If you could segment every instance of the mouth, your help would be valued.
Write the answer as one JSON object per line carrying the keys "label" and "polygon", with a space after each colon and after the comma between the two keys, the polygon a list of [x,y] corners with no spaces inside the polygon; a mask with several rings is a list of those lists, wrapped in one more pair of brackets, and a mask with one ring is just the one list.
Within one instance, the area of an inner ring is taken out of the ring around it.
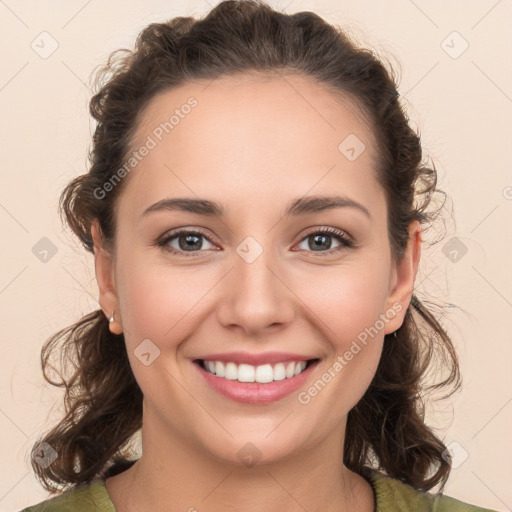
{"label": "mouth", "polygon": [[250,383],[254,382],[262,384],[293,378],[295,376],[299,375],[319,359],[319,358],[299,361],[289,361],[272,364],[253,365],[233,362],[214,361],[201,359],[194,360],[194,363],[200,365],[202,369],[220,378],[242,382]]}
{"label": "mouth", "polygon": [[194,365],[208,385],[219,394],[238,402],[257,404],[267,404],[281,399],[297,390],[305,383],[319,362],[319,358],[300,361],[289,361],[272,364],[264,364],[256,366],[247,364],[239,364],[232,362],[215,361],[200,359],[193,360]]}

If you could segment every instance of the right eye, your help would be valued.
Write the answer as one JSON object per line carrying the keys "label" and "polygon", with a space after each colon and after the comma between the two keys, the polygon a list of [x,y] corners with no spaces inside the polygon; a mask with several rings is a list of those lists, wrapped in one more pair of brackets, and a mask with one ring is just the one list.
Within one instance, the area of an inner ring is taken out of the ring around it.
{"label": "right eye", "polygon": [[[207,240],[209,244],[213,243],[209,239],[203,232],[196,230],[181,230],[169,233],[163,238],[159,240],[156,244],[164,250],[173,254],[182,255],[188,257],[197,255],[197,253],[201,253],[203,244],[201,241],[202,238]],[[171,245],[171,242],[177,242],[178,247]],[[197,251],[193,249],[200,249]]]}

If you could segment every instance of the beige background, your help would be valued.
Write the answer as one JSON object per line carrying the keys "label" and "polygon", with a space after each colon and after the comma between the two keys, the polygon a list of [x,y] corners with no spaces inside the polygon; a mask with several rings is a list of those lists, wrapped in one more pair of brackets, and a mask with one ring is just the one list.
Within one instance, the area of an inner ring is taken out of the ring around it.
{"label": "beige background", "polygon": [[[446,238],[429,249],[424,247],[417,283],[421,298],[425,294],[460,307],[449,309],[445,324],[458,347],[464,379],[463,391],[445,403],[429,408],[428,420],[454,449],[456,465],[444,493],[462,500],[503,511],[512,508],[510,427],[512,412],[511,342],[512,294],[512,248],[510,233],[512,214],[511,135],[512,89],[511,48],[512,4],[510,0],[454,1],[395,0],[386,2],[335,0],[289,0],[269,3],[290,13],[311,9],[333,23],[351,27],[355,38],[401,63],[401,95],[408,101],[411,120],[421,131],[425,150],[438,167],[441,188],[451,197],[456,223],[448,222]],[[89,74],[114,49],[132,44],[137,33],[146,24],[179,15],[201,15],[211,7],[207,1],[45,1],[0,0],[1,66],[0,74],[1,148],[0,226],[2,235],[0,278],[0,318],[2,333],[2,371],[0,375],[0,511],[14,511],[47,497],[30,472],[29,451],[37,435],[60,417],[59,392],[44,386],[39,364],[39,350],[44,340],[59,329],[78,320],[80,316],[98,307],[93,260],[62,227],[57,213],[58,195],[67,181],[86,170],[86,155],[93,126],[88,116]],[[56,254],[43,263],[31,250],[45,236],[58,248]],[[50,50],[52,38],[59,44],[55,52],[44,59],[30,45],[42,47],[41,38],[46,38],[44,47]],[[455,235],[456,253],[450,253],[444,245]],[[459,255],[453,262],[444,253]]]}

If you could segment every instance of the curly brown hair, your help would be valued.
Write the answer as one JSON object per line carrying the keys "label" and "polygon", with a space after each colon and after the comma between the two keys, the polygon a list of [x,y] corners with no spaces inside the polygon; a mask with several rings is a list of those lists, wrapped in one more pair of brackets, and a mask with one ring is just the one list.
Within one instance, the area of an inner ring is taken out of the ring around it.
{"label": "curly brown hair", "polygon": [[[350,99],[366,115],[376,139],[379,154],[377,176],[385,192],[388,212],[388,235],[395,262],[403,257],[408,240],[408,225],[415,220],[428,227],[442,209],[427,211],[435,192],[447,196],[437,188],[437,173],[434,166],[423,163],[420,137],[412,129],[398,93],[395,75],[372,50],[356,46],[340,27],[331,25],[311,11],[286,15],[257,0],[223,1],[201,19],[183,16],[146,26],[137,37],[134,50],[117,49],[96,74],[96,93],[90,101],[90,113],[97,122],[89,155],[90,171],[72,180],[62,192],[58,211],[88,252],[94,253],[90,224],[97,218],[106,248],[115,245],[114,207],[127,179],[120,182],[106,197],[98,198],[96,193],[123,164],[132,149],[131,144],[141,113],[155,95],[192,80],[256,72],[298,73]],[[426,492],[440,483],[443,489],[451,469],[445,445],[424,422],[426,394],[433,390],[448,390],[445,399],[461,386],[457,356],[450,337],[427,306],[414,295],[395,337],[386,334],[380,362],[368,390],[348,414],[343,462],[349,470],[363,475],[374,468]],[[32,460],[33,469],[44,487],[52,492],[99,478],[115,475],[130,466],[131,442],[142,425],[142,394],[129,364],[123,335],[111,334],[104,313],[100,308],[52,336],[42,348],[41,357],[44,377],[49,383],[65,388],[65,418],[35,443],[47,442],[58,452],[58,458],[46,468]],[[424,380],[430,367],[440,364],[449,371],[446,378],[427,386]],[[51,354],[59,355],[60,365],[51,364]],[[60,377],[50,377],[52,370]]]}

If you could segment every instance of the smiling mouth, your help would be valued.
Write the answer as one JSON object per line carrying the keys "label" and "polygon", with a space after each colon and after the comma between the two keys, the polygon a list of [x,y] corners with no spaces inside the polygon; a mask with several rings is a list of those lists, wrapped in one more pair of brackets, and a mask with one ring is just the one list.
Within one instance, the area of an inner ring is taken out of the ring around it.
{"label": "smiling mouth", "polygon": [[289,361],[270,364],[253,365],[241,363],[205,360],[196,358],[193,362],[201,367],[201,369],[219,378],[244,383],[266,384],[279,381],[292,379],[299,375],[311,366],[315,365],[319,360],[319,358],[303,361]]}

